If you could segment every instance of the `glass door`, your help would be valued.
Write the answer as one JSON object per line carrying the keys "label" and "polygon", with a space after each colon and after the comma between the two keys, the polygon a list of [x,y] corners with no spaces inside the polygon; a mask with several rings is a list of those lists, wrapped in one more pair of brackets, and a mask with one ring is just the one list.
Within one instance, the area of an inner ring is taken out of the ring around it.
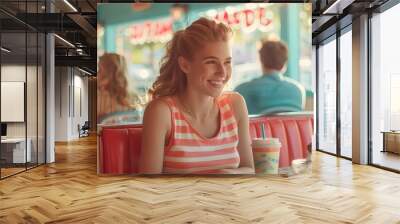
{"label": "glass door", "polygon": [[27,58],[26,45],[26,32],[3,32],[1,35],[1,45],[3,50],[1,50],[1,106],[1,122],[5,131],[3,131],[1,143],[1,178],[6,177],[26,170],[26,161],[30,162],[30,156],[29,146],[26,141],[27,126],[26,125],[26,79],[27,69],[26,62]]}
{"label": "glass door", "polygon": [[340,37],[340,156],[348,158],[352,158],[352,36],[351,25],[348,28],[344,30],[342,35]]}
{"label": "glass door", "polygon": [[336,93],[336,38],[332,37],[330,41],[329,41],[318,46],[318,57],[317,61],[318,65],[318,91],[318,101],[317,106],[318,112],[318,118],[317,143],[318,141],[317,149],[329,153],[336,154],[337,143],[336,138]]}
{"label": "glass door", "polygon": [[[0,12],[0,83],[1,96],[0,101],[1,140],[0,149],[0,179],[10,176],[45,163],[45,63],[46,57],[45,46],[46,42],[44,34],[10,14]],[[6,7],[17,11],[19,17],[29,15],[25,13],[44,13],[43,5],[45,1],[18,1],[0,1],[0,7]]]}

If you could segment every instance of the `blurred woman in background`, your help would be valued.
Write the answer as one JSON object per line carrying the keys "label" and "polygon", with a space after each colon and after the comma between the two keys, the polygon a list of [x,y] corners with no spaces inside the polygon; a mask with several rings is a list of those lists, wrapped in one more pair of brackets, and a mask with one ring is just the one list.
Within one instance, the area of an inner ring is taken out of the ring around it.
{"label": "blurred woman in background", "polygon": [[128,90],[127,73],[127,64],[125,59],[123,56],[113,53],[106,53],[99,58],[99,66],[97,81],[97,95],[98,99],[97,104],[97,108],[98,124],[108,124],[125,123],[136,122],[141,119],[136,109],[137,98],[136,94],[130,94]]}

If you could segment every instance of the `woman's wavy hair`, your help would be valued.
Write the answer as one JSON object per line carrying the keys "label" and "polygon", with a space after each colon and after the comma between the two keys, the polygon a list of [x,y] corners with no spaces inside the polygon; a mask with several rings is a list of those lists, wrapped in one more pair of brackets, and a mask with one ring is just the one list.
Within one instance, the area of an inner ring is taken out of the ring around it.
{"label": "woman's wavy hair", "polygon": [[128,84],[126,76],[127,74],[127,65],[126,61],[124,57],[118,54],[112,53],[104,53],[99,59],[99,65],[103,65],[102,66],[103,71],[101,71],[104,75],[99,78],[103,79],[98,81],[103,83],[105,90],[109,92],[110,96],[114,97],[119,104],[125,106],[130,106],[130,103],[128,101],[128,93],[127,88]]}
{"label": "woman's wavy hair", "polygon": [[195,52],[209,42],[224,41],[229,41],[233,34],[231,28],[224,24],[202,17],[191,24],[190,26],[183,30],[177,31],[173,36],[172,40],[169,41],[166,46],[166,54],[162,59],[160,65],[160,75],[159,75],[149,91],[150,98],[153,99],[164,96],[171,96],[181,92],[185,89],[187,80],[185,75],[178,63],[178,57],[181,56],[189,60],[193,59]]}

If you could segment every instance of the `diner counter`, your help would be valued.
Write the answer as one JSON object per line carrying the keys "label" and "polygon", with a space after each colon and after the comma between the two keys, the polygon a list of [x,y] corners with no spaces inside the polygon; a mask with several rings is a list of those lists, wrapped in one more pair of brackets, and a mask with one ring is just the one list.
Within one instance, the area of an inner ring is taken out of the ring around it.
{"label": "diner counter", "polygon": [[[261,127],[263,123],[266,137],[272,137],[279,138],[282,145],[280,153],[279,165],[280,169],[291,165],[291,161],[295,159],[306,158],[308,154],[308,150],[311,145],[313,133],[313,112],[289,112],[287,113],[281,113],[266,115],[249,115],[250,122],[249,126],[251,138],[258,138],[262,137]],[[98,125],[97,158],[97,166],[98,174],[133,174],[138,173],[138,168],[141,145],[141,135],[143,125],[140,123],[128,123],[130,124]]]}

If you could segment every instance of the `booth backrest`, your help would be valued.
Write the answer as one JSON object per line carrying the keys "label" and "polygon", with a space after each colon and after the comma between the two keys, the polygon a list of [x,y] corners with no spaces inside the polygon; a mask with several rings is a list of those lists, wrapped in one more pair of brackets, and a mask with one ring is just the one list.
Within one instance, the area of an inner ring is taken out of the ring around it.
{"label": "booth backrest", "polygon": [[98,173],[117,174],[122,174],[137,173],[140,154],[142,133],[142,125],[123,125],[125,126],[103,127],[99,135],[98,166]]}
{"label": "booth backrest", "polygon": [[[141,147],[142,129],[143,125],[119,125],[115,126],[109,126],[101,127],[98,137],[99,146],[98,147],[98,173],[103,174],[133,174],[138,172],[138,167]],[[261,124],[264,124],[266,137],[272,137],[279,138],[282,145],[281,149],[279,167],[285,167],[290,166],[293,159],[306,158],[308,154],[308,148],[312,141],[313,127],[313,119],[312,115],[306,115],[304,116],[282,116],[260,117],[250,118],[250,134],[252,138],[261,137]]]}

